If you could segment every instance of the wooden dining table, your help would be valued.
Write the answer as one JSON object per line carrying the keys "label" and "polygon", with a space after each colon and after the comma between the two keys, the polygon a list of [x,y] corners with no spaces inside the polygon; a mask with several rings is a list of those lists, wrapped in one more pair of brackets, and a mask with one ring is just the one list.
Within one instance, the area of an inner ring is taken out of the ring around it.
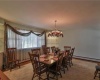
{"label": "wooden dining table", "polygon": [[41,55],[40,56],[40,62],[45,64],[49,66],[56,62],[58,60],[58,56],[56,55],[53,54],[55,53],[50,53],[46,55],[45,54]]}
{"label": "wooden dining table", "polygon": [[40,62],[46,65],[47,67],[47,80],[49,80],[49,67],[55,63],[56,61],[57,63],[58,57],[57,55],[54,55],[54,53],[48,53],[47,55],[43,54],[44,55],[40,55],[39,59],[40,57]]}
{"label": "wooden dining table", "polygon": [[[58,55],[56,53],[56,55],[53,53],[48,53],[47,55],[43,54],[44,55],[40,55],[39,59],[41,60],[39,61],[47,66],[47,72],[48,70],[47,77],[48,75],[47,79],[49,80],[49,67],[51,66],[58,61]],[[63,52],[61,52],[65,54],[64,55],[66,54]]]}
{"label": "wooden dining table", "polygon": [[[40,58],[40,62],[45,64],[49,66],[55,63],[56,61],[57,63],[58,58],[58,54],[50,53],[46,54],[39,55],[41,56],[38,58]],[[66,52],[63,51],[59,52],[65,54],[62,56],[65,57],[65,55],[68,55],[64,53]]]}

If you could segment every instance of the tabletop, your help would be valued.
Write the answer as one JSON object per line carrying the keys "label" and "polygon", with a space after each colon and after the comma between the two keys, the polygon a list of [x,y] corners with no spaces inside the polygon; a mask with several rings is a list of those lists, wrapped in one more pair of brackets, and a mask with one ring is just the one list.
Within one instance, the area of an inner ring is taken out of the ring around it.
{"label": "tabletop", "polygon": [[[50,53],[46,55],[42,54],[44,55],[40,55],[40,62],[45,63],[43,64],[51,65],[57,61],[58,59],[58,55],[55,55],[54,53]],[[65,54],[66,53],[62,52],[64,55],[65,57]]]}
{"label": "tabletop", "polygon": [[46,55],[40,55],[40,62],[44,63],[45,64],[50,65],[54,63],[58,60],[58,56],[56,55],[55,57],[54,53],[50,53]]}

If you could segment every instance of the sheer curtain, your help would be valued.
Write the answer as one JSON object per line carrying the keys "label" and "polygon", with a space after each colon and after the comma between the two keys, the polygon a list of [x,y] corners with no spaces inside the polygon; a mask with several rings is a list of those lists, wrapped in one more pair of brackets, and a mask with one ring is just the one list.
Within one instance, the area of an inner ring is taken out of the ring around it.
{"label": "sheer curtain", "polygon": [[[29,36],[23,36],[19,35],[14,32],[9,28],[8,27],[7,32],[8,36],[6,37],[8,38],[7,41],[8,48],[13,48],[13,47],[17,48],[17,58],[21,60],[21,62],[28,60],[29,60],[29,57],[28,52],[32,51],[31,50],[31,48],[42,47],[40,46],[45,45],[45,37],[43,34],[41,37],[31,33]],[[20,32],[25,33],[29,32],[30,31],[22,30],[17,30]]]}

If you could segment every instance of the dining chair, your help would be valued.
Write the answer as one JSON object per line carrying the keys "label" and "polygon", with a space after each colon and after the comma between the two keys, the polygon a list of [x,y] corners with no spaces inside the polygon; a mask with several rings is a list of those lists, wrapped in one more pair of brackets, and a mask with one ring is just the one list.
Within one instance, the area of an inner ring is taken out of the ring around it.
{"label": "dining chair", "polygon": [[58,80],[58,75],[60,75],[62,77],[61,71],[62,67],[63,54],[59,54],[58,57],[58,61],[56,63],[49,67],[49,72],[53,74],[54,76],[53,77],[49,77],[55,79],[56,76],[56,79]]}
{"label": "dining chair", "polygon": [[97,77],[99,77],[99,80],[100,80],[100,63],[97,63],[99,64],[95,67],[96,69],[94,75],[94,79]]}
{"label": "dining chair", "polygon": [[28,52],[28,53],[30,57],[31,62],[33,67],[33,75],[32,80],[36,77],[37,77],[37,75],[39,80],[44,78],[41,77],[41,75],[44,73],[46,73],[47,76],[47,67],[44,65],[40,65],[42,64],[44,64],[40,62],[39,58],[39,54],[35,54]]}
{"label": "dining chair", "polygon": [[74,52],[75,51],[75,47],[71,49],[71,52],[69,58],[71,66],[72,65],[73,65],[72,61]]}
{"label": "dining chair", "polygon": [[42,45],[42,50],[43,54],[47,54],[47,47],[44,45]]}
{"label": "dining chair", "polygon": [[71,51],[71,46],[64,46],[64,51]]}
{"label": "dining chair", "polygon": [[55,51],[55,46],[52,46],[51,49],[52,53],[56,52]]}
{"label": "dining chair", "polygon": [[64,63],[65,53],[64,52],[60,52],[60,54],[63,54],[63,58],[62,62],[61,71],[65,72],[64,73],[64,75],[66,71],[65,70],[65,68],[68,66],[65,67],[64,65],[66,64]]}
{"label": "dining chair", "polygon": [[73,65],[72,61],[75,48],[75,47],[70,50],[72,51],[67,50],[66,53],[67,51],[68,55],[66,58],[67,62],[66,60],[67,63],[70,67],[73,66]]}
{"label": "dining chair", "polygon": [[46,47],[47,53],[50,53],[50,47]]}
{"label": "dining chair", "polygon": [[64,54],[65,54],[63,60],[62,64],[63,66],[63,67],[67,68],[68,71],[68,66],[72,67],[71,66],[69,57],[71,56],[69,54],[71,53],[69,51],[65,51]]}
{"label": "dining chair", "polygon": [[35,49],[31,49],[31,50],[33,54],[37,54],[41,55],[41,49],[39,48],[33,48]]}
{"label": "dining chair", "polygon": [[20,64],[19,61],[21,60],[17,59],[17,49],[15,48],[8,48],[7,51],[7,64],[10,69],[10,71],[15,67],[19,66],[18,67],[20,68]]}

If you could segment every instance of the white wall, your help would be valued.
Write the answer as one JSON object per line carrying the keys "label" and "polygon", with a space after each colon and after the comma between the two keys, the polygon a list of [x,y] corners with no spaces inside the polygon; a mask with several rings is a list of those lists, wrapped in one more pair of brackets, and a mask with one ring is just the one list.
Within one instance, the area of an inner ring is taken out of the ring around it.
{"label": "white wall", "polygon": [[[99,28],[95,28],[89,25],[90,26],[83,26],[68,28],[64,28],[62,31],[64,35],[64,37],[62,38],[58,38],[57,42],[59,47],[59,48],[63,50],[63,47],[67,45],[70,46],[75,47],[75,51],[74,55],[77,56],[86,57],[91,58],[100,59],[100,29]],[[47,40],[48,42],[48,38],[47,36]]]}

